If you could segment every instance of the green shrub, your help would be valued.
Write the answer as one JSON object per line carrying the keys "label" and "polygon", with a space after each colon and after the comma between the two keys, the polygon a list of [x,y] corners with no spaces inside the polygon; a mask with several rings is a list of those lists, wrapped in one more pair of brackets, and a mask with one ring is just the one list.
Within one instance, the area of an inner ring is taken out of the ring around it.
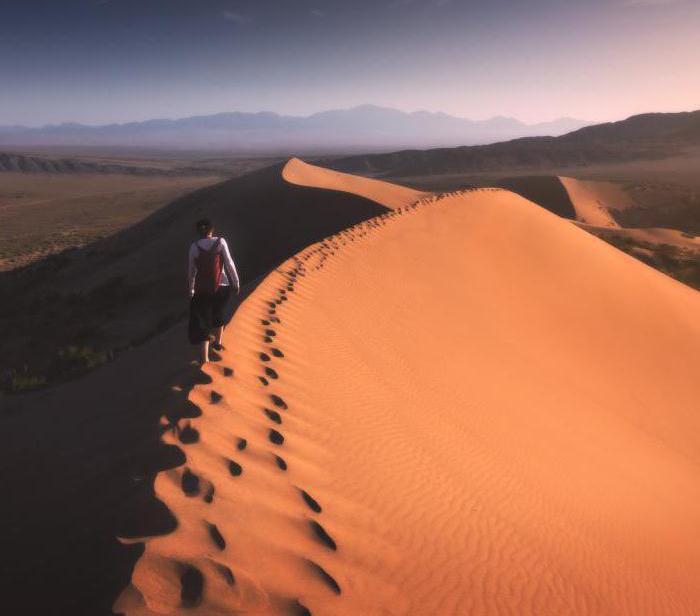
{"label": "green shrub", "polygon": [[13,369],[7,375],[2,384],[3,389],[11,393],[19,393],[31,391],[38,389],[46,385],[47,380],[45,376],[29,374],[26,370],[19,372]]}
{"label": "green shrub", "polygon": [[109,356],[108,352],[94,349],[88,346],[70,346],[59,350],[54,363],[54,370],[57,376],[61,377],[84,372],[92,369],[105,363],[109,360]]}

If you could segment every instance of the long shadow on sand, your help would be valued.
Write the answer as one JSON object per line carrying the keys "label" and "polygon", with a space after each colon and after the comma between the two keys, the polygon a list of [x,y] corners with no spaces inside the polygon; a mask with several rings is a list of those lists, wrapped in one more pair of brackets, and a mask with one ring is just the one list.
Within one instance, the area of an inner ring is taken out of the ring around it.
{"label": "long shadow on sand", "polygon": [[[172,532],[177,522],[154,494],[153,481],[157,472],[183,464],[186,458],[180,448],[161,444],[162,416],[172,425],[179,419],[197,416],[201,411],[187,399],[192,386],[210,379],[192,362],[197,352],[187,344],[185,325],[179,325],[150,342],[84,378],[55,389],[24,396],[0,398],[2,426],[1,478],[2,482],[0,547],[3,612],[8,614],[77,615],[111,614],[113,602],[129,581],[134,564],[143,552],[143,543],[123,544],[116,537],[139,537]],[[235,307],[255,288],[257,281],[247,286]]]}

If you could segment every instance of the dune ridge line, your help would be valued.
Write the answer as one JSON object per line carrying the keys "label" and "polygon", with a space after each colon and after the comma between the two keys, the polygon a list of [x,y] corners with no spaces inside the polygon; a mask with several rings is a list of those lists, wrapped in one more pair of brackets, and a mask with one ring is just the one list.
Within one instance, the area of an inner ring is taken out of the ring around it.
{"label": "dune ridge line", "polygon": [[693,531],[700,519],[697,434],[700,421],[691,410],[700,393],[692,368],[700,358],[700,295],[529,202],[501,189],[478,189],[428,196],[340,232],[304,250],[271,273],[234,316],[220,360],[203,369],[213,382],[193,388],[189,400],[203,412],[184,427],[165,426],[163,441],[181,445],[188,459],[183,467],[158,474],[154,489],[179,521],[171,535],[151,538],[116,608],[129,614],[177,613],[334,614],[694,614],[699,600],[693,577],[700,560],[700,546]]}
{"label": "dune ridge line", "polygon": [[[130,586],[126,588],[115,605],[115,609],[135,614],[166,613],[186,609],[188,614],[201,609],[203,613],[227,612],[231,609],[260,609],[304,614],[305,608],[295,593],[282,594],[273,586],[270,591],[254,583],[255,589],[245,589],[231,595],[221,604],[203,591],[206,586],[220,587],[222,581],[232,588],[236,578],[230,566],[210,559],[192,558],[185,554],[169,557],[170,562],[165,567],[162,556],[150,558],[148,551],[138,563]],[[419,206],[442,198],[375,180],[347,176],[354,191],[347,190],[395,209],[335,234],[300,252],[272,272],[248,300],[240,312],[252,311],[251,302],[260,303],[259,317],[263,345],[256,358],[262,363],[260,373],[247,385],[269,387],[281,376],[280,370],[272,367],[272,361],[281,362],[286,358],[284,352],[274,345],[277,332],[281,327],[280,313],[294,295],[295,287],[309,273],[321,270],[326,260],[344,245],[356,242],[394,217],[402,215]],[[186,499],[197,498],[211,506],[219,492],[214,483],[196,471],[189,454],[193,447],[183,447],[188,461],[175,472],[171,470],[160,473],[156,485],[156,494],[169,506],[174,482]],[[289,408],[282,397],[270,392],[261,411],[268,423],[262,443],[271,450],[267,461],[284,473],[289,467],[282,449],[285,439],[280,427]],[[204,372],[212,378],[212,384],[195,386],[188,399],[206,416],[207,408],[223,406],[228,409],[231,396],[222,394],[216,384],[220,378],[227,379],[238,373],[226,360],[227,352],[221,354],[223,362],[204,367]],[[178,420],[174,425],[164,424],[164,444],[201,446],[202,417]],[[285,181],[316,188],[330,188],[326,170],[293,159],[283,169]],[[314,577],[338,596],[342,592],[339,584],[320,564],[301,556],[296,568],[302,567],[305,578]],[[335,541],[316,519],[307,519],[308,530],[316,541],[332,551],[338,550]],[[320,514],[323,508],[306,490],[288,482],[287,489],[305,504],[308,512]],[[218,527],[203,518],[198,534],[205,528],[210,540],[220,552],[226,550],[226,541]],[[180,531],[181,523],[177,531],[164,537],[143,538],[149,546],[165,551]],[[227,458],[229,476],[244,476],[244,466]],[[250,449],[249,438],[237,437],[238,452]],[[158,484],[164,482],[166,475],[170,481],[161,493]],[[138,570],[149,568],[157,570],[155,582],[153,570],[142,573]],[[227,341],[235,336],[232,328],[226,334]],[[314,172],[320,172],[321,182],[314,180]],[[389,186],[388,198],[380,192]],[[244,573],[239,586],[248,578]],[[280,285],[275,293],[269,288]],[[172,510],[179,519],[177,506]],[[332,176],[346,176],[329,171]],[[215,577],[213,583],[207,573]]]}

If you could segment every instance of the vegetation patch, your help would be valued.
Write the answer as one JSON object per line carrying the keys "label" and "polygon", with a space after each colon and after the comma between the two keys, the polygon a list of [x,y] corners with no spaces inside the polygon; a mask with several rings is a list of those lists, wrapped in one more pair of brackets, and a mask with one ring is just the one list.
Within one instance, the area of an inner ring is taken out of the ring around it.
{"label": "vegetation patch", "polygon": [[657,244],[637,240],[627,235],[609,230],[597,229],[587,229],[593,234],[619,249],[683,283],[700,291],[700,250],[681,248],[667,244]]}

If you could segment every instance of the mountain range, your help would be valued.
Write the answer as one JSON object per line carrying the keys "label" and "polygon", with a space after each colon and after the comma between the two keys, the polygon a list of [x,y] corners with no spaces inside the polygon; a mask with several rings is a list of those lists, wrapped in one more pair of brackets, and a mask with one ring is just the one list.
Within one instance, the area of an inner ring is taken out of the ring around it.
{"label": "mountain range", "polygon": [[67,123],[38,127],[0,126],[0,146],[30,147],[49,146],[110,146],[119,147],[229,150],[244,153],[352,152],[481,144],[535,135],[561,135],[585,126],[587,122],[571,118],[562,118],[546,123],[526,124],[515,119],[501,116],[478,121],[427,111],[408,112],[371,105],[363,105],[349,109],[325,111],[304,117],[283,115],[270,112],[249,113],[229,112],[176,119],[155,119],[139,122],[93,126],[73,123]]}
{"label": "mountain range", "polygon": [[444,148],[403,150],[389,153],[358,155],[327,161],[328,166],[338,170],[368,175],[400,177],[475,173],[575,166],[623,162],[638,160],[658,160],[677,156],[700,155],[700,110],[677,113],[652,113],[636,115],[621,121],[587,126],[557,137],[528,137],[493,144]]}

